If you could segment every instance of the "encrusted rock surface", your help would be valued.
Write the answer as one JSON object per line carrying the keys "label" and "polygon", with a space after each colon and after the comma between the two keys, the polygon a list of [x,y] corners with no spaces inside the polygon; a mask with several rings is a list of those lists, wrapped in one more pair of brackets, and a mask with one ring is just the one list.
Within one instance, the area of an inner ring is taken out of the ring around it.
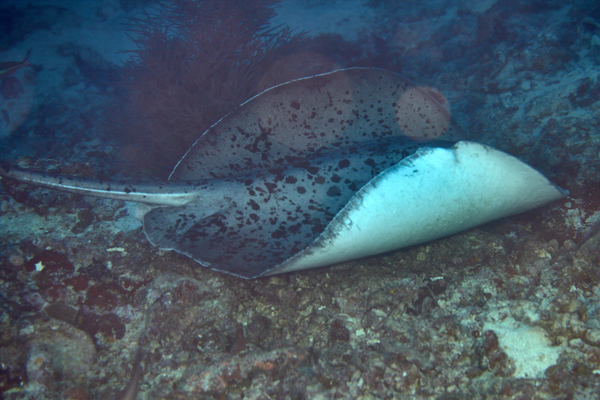
{"label": "encrusted rock surface", "polygon": [[[571,196],[542,208],[421,246],[325,268],[248,281],[204,269],[186,257],[152,248],[131,216],[131,207],[121,202],[77,197],[6,184],[0,198],[0,395],[7,399],[116,399],[136,369],[136,354],[141,351],[143,370],[138,399],[329,399],[333,398],[478,399],[594,399],[600,391],[600,98],[600,10],[595,2],[490,1],[465,1],[451,7],[449,1],[432,1],[418,7],[414,2],[368,1],[363,4],[379,17],[351,43],[329,36],[314,39],[338,65],[366,64],[387,67],[443,92],[469,139],[490,144],[523,158],[570,192]],[[53,168],[67,174],[98,176],[112,152],[83,128],[103,99],[92,93],[73,102],[61,99],[50,108],[38,110],[29,134],[21,133],[1,143],[7,154],[20,154],[19,163],[38,169]],[[66,152],[43,144],[61,138],[72,138],[65,145],[73,154],[68,165],[42,158],[65,157]]]}

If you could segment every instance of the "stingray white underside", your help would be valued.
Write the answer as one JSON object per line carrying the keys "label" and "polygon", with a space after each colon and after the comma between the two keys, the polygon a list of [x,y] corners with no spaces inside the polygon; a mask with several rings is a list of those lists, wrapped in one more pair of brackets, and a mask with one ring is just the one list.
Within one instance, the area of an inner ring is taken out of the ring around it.
{"label": "stingray white underside", "polygon": [[454,234],[497,219],[529,210],[563,197],[568,193],[552,183],[539,172],[511,155],[478,143],[462,141],[457,143],[451,148],[422,148],[413,155],[378,175],[363,187],[336,216],[321,235],[310,246],[265,274],[270,275],[334,264],[406,247]]}

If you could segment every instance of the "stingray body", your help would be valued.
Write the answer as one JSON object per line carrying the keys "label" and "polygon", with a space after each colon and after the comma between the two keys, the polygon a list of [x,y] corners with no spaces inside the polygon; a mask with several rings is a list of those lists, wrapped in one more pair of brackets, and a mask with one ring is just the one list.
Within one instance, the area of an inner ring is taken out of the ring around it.
{"label": "stingray body", "polygon": [[[396,164],[419,148],[418,144],[403,140],[385,139],[363,144],[359,153],[346,149],[324,153],[320,156],[293,162],[285,167],[277,167],[210,181],[213,185],[206,193],[211,193],[211,199],[191,203],[182,207],[156,208],[145,215],[144,224],[146,234],[151,243],[162,248],[171,248],[224,271],[247,277],[252,277],[266,273],[310,246],[360,189],[381,172]],[[371,156],[365,159],[363,151]]]}
{"label": "stingray body", "polygon": [[226,116],[204,133],[179,162],[166,183],[142,186],[99,182],[87,182],[8,169],[1,172],[4,177],[69,192],[134,201],[154,205],[143,218],[145,235],[153,245],[186,254],[204,266],[248,278],[328,265],[404,247],[452,234],[492,220],[534,208],[564,196],[566,192],[552,184],[541,174],[512,156],[474,142],[416,141],[410,137],[433,138],[452,132],[448,111],[442,102],[392,72],[373,68],[352,68],[293,81],[272,88],[254,97]]}

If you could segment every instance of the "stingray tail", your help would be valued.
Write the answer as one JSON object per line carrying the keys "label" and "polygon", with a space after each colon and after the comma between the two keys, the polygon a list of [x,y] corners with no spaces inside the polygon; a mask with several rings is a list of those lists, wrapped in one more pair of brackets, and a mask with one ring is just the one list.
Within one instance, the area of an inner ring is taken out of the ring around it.
{"label": "stingray tail", "polygon": [[108,182],[97,180],[68,177],[24,170],[4,164],[0,168],[0,177],[4,180],[11,180],[35,186],[74,194],[142,203],[157,206],[181,206],[187,204],[197,198],[200,192],[199,188],[195,185],[187,183],[162,183],[137,184]]}

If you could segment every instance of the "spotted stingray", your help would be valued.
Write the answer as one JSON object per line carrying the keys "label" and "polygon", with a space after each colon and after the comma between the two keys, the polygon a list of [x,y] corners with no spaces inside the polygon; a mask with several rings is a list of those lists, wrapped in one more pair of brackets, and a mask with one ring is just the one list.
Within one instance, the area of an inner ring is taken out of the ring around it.
{"label": "spotted stingray", "polygon": [[270,88],[244,103],[204,132],[178,163],[166,183],[140,185],[85,181],[6,168],[0,172],[3,177],[73,193],[134,201],[151,205],[143,217],[144,230],[149,242],[163,249],[173,249],[212,269],[249,278],[323,266],[380,253],[428,241],[462,231],[492,220],[534,208],[564,196],[566,192],[549,182],[542,174],[510,155],[478,143],[442,141],[438,137],[453,137],[447,104],[438,92],[417,87],[393,72],[372,68],[350,68],[292,81]]}

